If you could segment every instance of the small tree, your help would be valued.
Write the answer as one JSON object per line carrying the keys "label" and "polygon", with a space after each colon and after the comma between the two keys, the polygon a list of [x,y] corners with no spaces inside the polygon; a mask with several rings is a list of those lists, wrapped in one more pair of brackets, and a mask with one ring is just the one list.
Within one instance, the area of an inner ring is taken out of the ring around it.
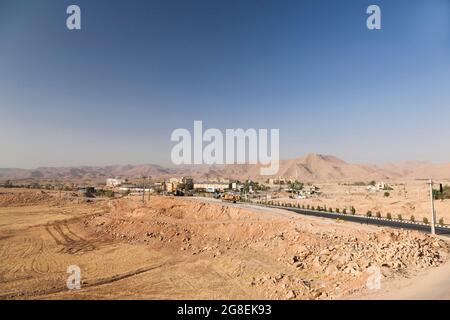
{"label": "small tree", "polygon": [[444,218],[440,218],[439,220],[439,224],[442,225],[444,225]]}
{"label": "small tree", "polygon": [[11,181],[10,180],[6,180],[3,186],[6,188],[12,188],[14,187]]}
{"label": "small tree", "polygon": [[105,196],[110,198],[114,198],[115,196],[115,192],[111,190],[106,190],[105,192]]}
{"label": "small tree", "polygon": [[398,214],[397,218],[398,216],[398,220],[401,220],[399,221],[403,220],[402,215],[400,214]]}
{"label": "small tree", "polygon": [[390,195],[390,193],[386,191],[385,193],[384,191],[384,197],[389,197]]}
{"label": "small tree", "polygon": [[340,209],[338,208],[336,208],[336,213],[340,213]]}
{"label": "small tree", "polygon": [[428,224],[429,224],[429,222],[427,218],[425,216],[423,219],[423,223]]}
{"label": "small tree", "polygon": [[372,211],[368,210],[370,211],[367,211],[366,215],[367,217],[371,217],[372,215]]}
{"label": "small tree", "polygon": [[391,220],[392,218],[392,217],[391,213],[387,213],[387,217],[386,215],[387,219]]}
{"label": "small tree", "polygon": [[381,213],[382,212],[378,211],[377,210],[376,215],[377,218],[381,218]]}
{"label": "small tree", "polygon": [[343,210],[343,214],[346,214],[347,213],[347,209],[345,207]]}
{"label": "small tree", "polygon": [[356,210],[354,206],[352,206],[351,209],[351,214],[354,215],[356,214]]}
{"label": "small tree", "polygon": [[308,211],[310,209],[310,205],[308,203],[307,207]]}
{"label": "small tree", "polygon": [[416,216],[412,215],[411,214],[410,221],[415,222],[415,217]]}
{"label": "small tree", "polygon": [[331,213],[333,212],[333,211],[331,207],[329,209],[330,214]]}

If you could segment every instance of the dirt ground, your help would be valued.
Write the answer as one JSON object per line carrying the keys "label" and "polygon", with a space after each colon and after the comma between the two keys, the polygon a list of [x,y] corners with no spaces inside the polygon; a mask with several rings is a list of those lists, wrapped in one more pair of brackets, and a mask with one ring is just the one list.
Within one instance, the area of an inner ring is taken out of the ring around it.
{"label": "dirt ground", "polygon": [[[297,215],[286,211],[245,206],[198,199],[158,197],[151,197],[150,202],[142,205],[139,196],[113,200],[103,199],[93,201],[32,191],[1,189],[0,194],[0,299],[335,299],[350,298],[368,291],[368,281],[372,274],[368,269],[375,266],[380,271],[381,285],[412,277],[419,272],[434,269],[447,261],[449,248],[446,242],[420,233],[392,230]],[[82,282],[80,290],[69,290],[66,285],[68,277],[67,268],[72,265],[80,266]]]}
{"label": "dirt ground", "polygon": [[[390,185],[393,190],[389,190],[389,197],[384,196],[384,191],[369,192],[364,186],[345,185],[341,183],[318,183],[314,185],[319,187],[322,194],[311,198],[295,200],[288,198],[286,194],[274,200],[276,201],[288,202],[303,205],[318,206],[336,209],[337,208],[349,210],[353,205],[358,213],[364,215],[370,210],[375,215],[378,211],[385,218],[388,212],[396,219],[400,213],[403,219],[408,220],[414,215],[416,221],[423,221],[424,216],[430,221],[431,211],[429,191],[429,187],[426,181],[402,181],[400,182],[391,182]],[[436,200],[435,204],[437,219],[443,218],[445,224],[450,224],[450,199],[444,200]],[[438,184],[433,187],[438,189]]]}

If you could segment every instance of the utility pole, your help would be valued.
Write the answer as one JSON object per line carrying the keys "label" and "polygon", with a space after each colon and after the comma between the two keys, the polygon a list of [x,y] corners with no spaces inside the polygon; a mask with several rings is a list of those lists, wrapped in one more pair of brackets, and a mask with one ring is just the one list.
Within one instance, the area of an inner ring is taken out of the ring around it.
{"label": "utility pole", "polygon": [[150,202],[150,191],[151,187],[150,189],[151,182],[152,181],[150,181],[152,177],[150,176],[148,177],[149,181],[149,188],[148,197],[147,201]]}
{"label": "utility pole", "polygon": [[433,183],[432,179],[429,180],[430,190],[431,208],[431,234],[434,235],[435,235],[435,223],[436,217],[434,201],[433,188]]}
{"label": "utility pole", "polygon": [[145,203],[145,176],[141,177],[143,178],[142,189],[142,201],[144,205]]}

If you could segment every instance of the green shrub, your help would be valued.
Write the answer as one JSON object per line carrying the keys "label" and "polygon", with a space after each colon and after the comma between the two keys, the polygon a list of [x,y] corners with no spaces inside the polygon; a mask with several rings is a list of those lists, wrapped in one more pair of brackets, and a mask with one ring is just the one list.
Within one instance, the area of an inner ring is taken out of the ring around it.
{"label": "green shrub", "polygon": [[110,198],[114,198],[115,196],[115,192],[111,190],[106,190],[105,192],[105,196]]}
{"label": "green shrub", "polygon": [[433,192],[435,199],[450,199],[450,186],[446,185],[444,186],[443,187],[443,191],[441,194],[440,190],[433,190]]}

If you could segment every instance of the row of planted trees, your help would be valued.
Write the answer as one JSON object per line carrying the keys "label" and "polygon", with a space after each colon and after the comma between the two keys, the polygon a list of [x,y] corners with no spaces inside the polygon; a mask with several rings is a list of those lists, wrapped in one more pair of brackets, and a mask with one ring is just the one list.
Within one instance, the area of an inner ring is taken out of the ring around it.
{"label": "row of planted trees", "polygon": [[273,201],[269,201],[267,202],[263,202],[269,205],[276,206],[291,208],[295,208],[309,210],[313,210],[325,212],[336,213],[341,213],[345,214],[349,213],[353,215],[357,214],[356,213],[356,210],[352,205],[350,209],[344,208],[342,210],[339,208],[332,209],[334,208],[328,208],[326,205],[322,206],[318,206],[301,204],[297,203],[298,204]]}
{"label": "row of planted trees", "polygon": [[34,189],[55,190],[74,191],[78,190],[74,184],[68,185],[55,184],[47,183],[40,183],[36,182],[28,183],[14,183],[9,180],[4,181],[6,182],[0,183],[0,187],[5,188],[17,188]]}
{"label": "row of planted trees", "polygon": [[[290,208],[294,208],[319,211],[333,213],[338,213],[356,215],[356,210],[354,206],[351,206],[350,209],[344,208],[342,210],[339,208],[327,208],[327,205],[321,206],[308,205],[302,204],[303,205],[298,204],[272,201],[264,202],[264,203],[270,205]],[[367,218],[368,217],[384,218],[379,210],[374,214],[370,209],[366,214]],[[391,213],[387,213],[385,217],[386,219],[391,220],[393,219],[393,215]],[[402,221],[404,220],[401,214],[396,215],[396,219]],[[416,219],[414,215],[411,215],[409,220],[416,223]],[[444,225],[444,219],[440,218],[438,222],[440,225]],[[429,221],[425,216],[422,221],[426,224],[429,224]]]}
{"label": "row of planted trees", "polygon": [[[373,213],[370,209],[368,212],[367,210],[366,216],[371,217],[383,218],[382,214],[378,210],[374,215]],[[393,217],[391,213],[387,213],[385,218],[392,221]],[[402,215],[400,214],[398,214],[396,218],[398,220],[403,221],[404,219]],[[409,219],[410,221],[415,222],[416,222],[416,219],[414,215],[411,215]],[[438,224],[443,225],[444,225],[444,218],[441,217],[438,222]],[[426,224],[429,224],[429,222],[428,218],[424,217],[423,217],[422,221]]]}

